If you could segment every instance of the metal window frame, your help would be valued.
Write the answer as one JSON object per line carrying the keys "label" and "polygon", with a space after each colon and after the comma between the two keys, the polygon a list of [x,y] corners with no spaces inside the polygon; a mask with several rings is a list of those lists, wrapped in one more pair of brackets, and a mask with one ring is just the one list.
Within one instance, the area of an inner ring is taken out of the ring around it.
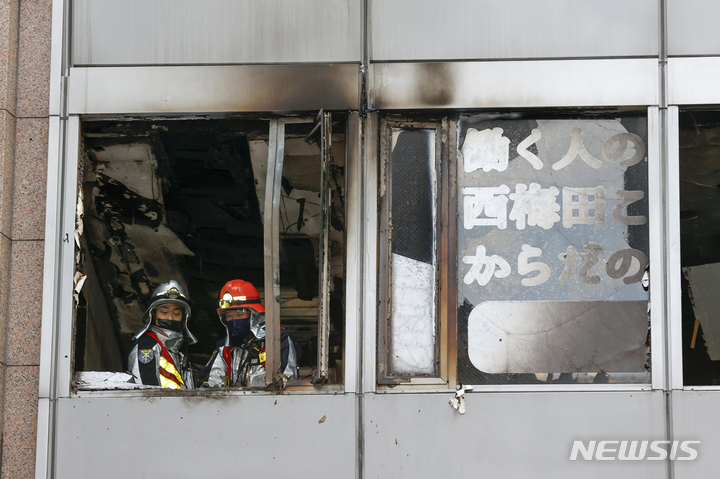
{"label": "metal window frame", "polygon": [[[720,391],[720,385],[684,385],[682,330],[682,280],[680,206],[680,134],[679,115],[681,107],[684,111],[702,110],[710,104],[694,100],[701,97],[706,98],[716,94],[714,89],[709,92],[707,83],[694,88],[682,89],[677,87],[669,92],[677,97],[682,95],[683,105],[669,105],[665,114],[663,146],[666,162],[663,177],[665,191],[666,251],[665,266],[667,273],[666,298],[666,319],[665,324],[667,328],[666,351],[666,363],[667,376],[665,390],[707,391]],[[686,69],[688,65],[696,66],[700,63],[719,71],[720,64],[717,60],[699,59],[673,59],[676,63],[681,62]],[[684,80],[692,82],[704,82],[710,80],[709,76],[697,75],[695,71]],[[670,68],[672,80],[680,81],[678,72]],[[717,111],[717,105],[712,105],[713,109]]]}
{"label": "metal window frame", "polygon": [[285,152],[285,124],[317,124],[309,136],[319,129],[320,133],[321,167],[321,187],[320,198],[322,206],[321,215],[323,228],[320,238],[320,247],[318,315],[318,345],[317,368],[313,378],[313,384],[322,384],[327,380],[328,374],[330,324],[329,320],[330,258],[329,238],[331,189],[330,180],[328,176],[331,160],[332,115],[320,109],[317,118],[299,117],[288,117],[270,119],[266,186],[263,218],[264,234],[264,274],[266,319],[266,387],[279,384],[281,380],[280,305],[280,235],[279,214],[282,190],[282,176]]}
{"label": "metal window frame", "polygon": [[[159,391],[147,390],[97,391],[72,391],[75,324],[73,296],[76,254],[75,229],[81,161],[81,115],[72,115],[67,118],[50,117],[45,256],[44,261],[43,299],[39,388],[40,414],[48,418],[46,429],[39,430],[38,448],[47,441],[49,450],[54,450],[53,442],[54,405],[57,398],[96,396],[111,397],[176,395],[201,396],[208,394],[202,391]],[[289,117],[269,119],[268,171],[264,213],[271,221],[264,221],[265,240],[264,244],[265,258],[267,370],[276,371],[276,375],[266,375],[267,385],[277,383],[280,377],[279,254],[279,208],[284,148],[284,126],[291,123],[313,123],[315,118]],[[313,386],[312,391],[331,393],[344,389],[342,385],[325,384],[320,388]],[[321,319],[329,334],[329,295],[325,294],[325,313]],[[244,389],[230,389],[223,391],[229,395],[243,395]],[[289,391],[308,392],[306,386],[291,386]],[[331,121],[330,113],[326,113],[327,122]],[[349,380],[346,372],[343,382]],[[273,387],[267,393],[277,392]],[[327,364],[327,347],[324,356]]]}
{"label": "metal window frame", "polygon": [[[560,385],[506,384],[473,385],[477,392],[519,392],[638,391],[663,389],[669,380],[675,389],[682,381],[681,352],[669,347],[671,342],[680,344],[679,319],[671,322],[668,318],[674,316],[671,305],[666,314],[665,303],[668,291],[664,282],[666,271],[672,272],[673,256],[673,238],[673,221],[666,222],[667,215],[672,216],[672,211],[668,212],[666,203],[673,204],[673,194],[666,197],[665,192],[673,181],[665,171],[662,150],[669,147],[663,144],[662,127],[663,117],[658,106],[650,106],[643,110],[638,108],[638,114],[646,113],[648,128],[648,163],[649,243],[650,281],[651,383],[625,384],[564,384]],[[377,393],[389,393],[420,389],[424,392],[433,390],[442,391],[457,385],[457,294],[447,294],[457,290],[457,175],[455,171],[457,164],[457,117],[453,116],[447,122],[446,130],[451,135],[442,166],[442,182],[442,197],[448,200],[439,206],[442,233],[438,238],[438,245],[442,252],[438,257],[438,267],[443,278],[439,280],[440,312],[442,332],[447,332],[447,341],[441,359],[445,359],[445,367],[439,368],[447,382],[442,385],[420,379],[398,382],[383,376],[380,362],[382,355],[387,355],[387,315],[390,307],[385,304],[388,272],[384,215],[385,203],[378,205],[378,233],[377,291],[378,296],[377,319]],[[379,130],[380,139],[376,139],[378,168],[378,202],[386,196],[387,180],[383,170],[387,168],[387,156],[383,139],[387,123],[421,125],[422,121],[413,122],[411,118],[398,119],[392,114],[381,115]],[[677,111],[670,107],[668,122],[677,125]],[[670,331],[665,333],[665,324],[670,322]],[[669,258],[665,256],[665,247],[669,248]],[[670,161],[672,165],[672,148],[670,148]],[[679,239],[679,219],[676,233]],[[668,138],[672,146],[672,133]],[[669,231],[666,240],[666,227]]]}
{"label": "metal window frame", "polygon": [[[450,282],[457,276],[451,266],[452,234],[455,215],[450,204],[450,172],[454,166],[454,132],[449,131],[449,122],[447,118],[425,120],[393,115],[382,115],[379,122],[378,165],[378,230],[378,297],[377,315],[378,321],[376,359],[377,383],[380,387],[403,385],[446,388],[454,386],[454,370],[449,366],[453,360],[449,350],[453,350],[456,339],[454,324],[455,310],[450,303],[457,297],[449,292],[453,290]],[[389,369],[389,345],[392,296],[391,280],[392,208],[392,178],[390,162],[393,129],[418,130],[435,130],[435,169],[437,177],[436,204],[437,216],[435,254],[436,258],[435,277],[435,342],[434,351],[436,371],[433,375],[392,374]]]}

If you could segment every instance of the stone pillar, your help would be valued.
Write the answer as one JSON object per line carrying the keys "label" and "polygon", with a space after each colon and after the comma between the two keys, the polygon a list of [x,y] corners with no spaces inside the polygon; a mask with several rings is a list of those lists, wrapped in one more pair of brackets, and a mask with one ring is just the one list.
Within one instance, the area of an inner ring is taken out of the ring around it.
{"label": "stone pillar", "polygon": [[34,478],[35,460],[43,262],[46,183],[49,114],[48,102],[50,62],[52,0],[0,0],[0,397],[2,437],[0,454],[2,458],[0,478]]}

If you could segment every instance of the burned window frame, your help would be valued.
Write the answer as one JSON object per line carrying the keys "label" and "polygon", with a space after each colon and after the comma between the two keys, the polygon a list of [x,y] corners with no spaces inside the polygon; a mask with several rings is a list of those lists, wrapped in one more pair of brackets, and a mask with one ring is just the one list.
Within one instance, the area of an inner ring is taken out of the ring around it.
{"label": "burned window frame", "polygon": [[[666,384],[669,365],[667,357],[668,337],[664,325],[668,317],[663,305],[666,297],[664,278],[665,273],[663,232],[666,224],[667,207],[661,151],[661,112],[658,107],[616,107],[581,109],[569,108],[542,108],[503,110],[457,110],[437,112],[413,111],[401,114],[390,111],[378,112],[376,144],[377,148],[378,192],[378,249],[377,292],[378,296],[376,337],[377,343],[376,383],[378,392],[404,391],[453,388],[461,386],[457,381],[458,316],[457,195],[457,133],[459,119],[461,115],[484,113],[507,115],[519,114],[537,118],[601,118],[611,119],[621,116],[632,115],[644,117],[647,122],[647,189],[649,230],[648,263],[655,265],[650,270],[650,296],[648,301],[649,329],[648,339],[652,353],[649,358],[650,372],[649,382],[596,384],[581,383],[535,384],[472,384],[475,389],[489,391],[555,391],[646,390],[661,388]],[[419,129],[423,125],[437,125],[441,113],[447,122],[442,132],[448,135],[449,145],[443,144],[442,170],[442,176],[438,210],[442,233],[438,235],[439,247],[442,253],[438,255],[438,301],[439,329],[450,336],[442,339],[445,347],[438,358],[445,361],[437,378],[387,375],[388,340],[390,307],[388,290],[389,266],[389,242],[386,216],[387,198],[388,125]],[[442,202],[440,198],[451,200]]]}
{"label": "burned window frame", "polygon": [[[379,237],[378,260],[378,280],[377,383],[381,388],[403,385],[450,388],[455,386],[455,341],[456,295],[449,293],[457,290],[456,279],[457,263],[449,259],[456,256],[456,202],[452,201],[455,177],[452,173],[456,163],[454,141],[456,123],[445,116],[386,114],[379,117],[378,154],[378,228]],[[434,374],[392,374],[390,367],[390,349],[392,298],[392,180],[391,156],[393,129],[407,131],[434,130],[436,189],[435,203],[436,221],[434,225],[435,282],[434,355],[435,369]]]}
{"label": "burned window frame", "polygon": [[[284,125],[297,123],[314,124],[320,144],[322,172],[321,184],[328,187],[323,189],[322,221],[329,229],[331,201],[330,180],[326,174],[329,170],[331,159],[332,114],[321,110],[317,115],[299,114],[289,114],[280,116],[256,115],[233,116],[267,123],[268,141],[267,176],[265,194],[266,201],[263,210],[269,221],[263,220],[263,231],[272,233],[264,236],[265,264],[264,280],[267,310],[266,319],[267,370],[275,369],[276,374],[266,374],[266,388],[262,390],[246,388],[222,388],[223,393],[275,393],[283,391],[279,368],[280,362],[280,316],[279,293],[267,288],[268,283],[279,288],[278,283],[280,263],[278,256],[280,239],[278,222],[284,155]],[[82,188],[84,162],[83,125],[88,122],[108,120],[108,117],[74,116],[71,123],[73,132],[69,135],[67,161],[60,169],[64,175],[65,199],[63,210],[65,225],[69,223],[71,214],[77,242],[82,234],[81,206],[83,201]],[[336,383],[327,383],[329,328],[329,286],[319,288],[318,307],[318,335],[323,334],[319,340],[324,346],[318,348],[318,369],[323,363],[326,367],[317,373],[309,385],[298,380],[289,382],[285,391],[301,393],[311,391],[322,393],[335,393],[344,389],[347,380],[345,371]],[[64,246],[74,245],[72,264],[64,256],[63,271],[71,268],[73,276],[71,300],[63,304],[72,308],[72,327],[63,331],[64,337],[62,343],[69,345],[68,350],[74,353],[77,330],[76,317],[79,290],[82,286],[83,278],[79,276],[76,262],[80,252],[79,247],[71,235],[62,240]],[[168,395],[208,395],[218,390],[196,388],[187,390],[143,389],[141,385],[133,384],[123,392],[134,391],[153,396]],[[83,385],[77,381],[74,362],[71,358],[68,370],[70,391],[95,394],[109,391],[105,388],[95,384]],[[321,239],[320,270],[329,273],[329,234],[326,230]],[[202,121],[207,119],[200,116],[179,118],[157,117],[134,117],[122,121]],[[347,205],[347,186],[348,179],[346,174],[342,192]],[[348,151],[352,146],[346,140],[343,154],[348,162]],[[328,285],[329,278],[327,274],[319,276],[323,285]],[[346,129],[340,133],[347,136],[349,123],[345,122]],[[343,352],[346,347],[346,338],[344,334],[342,345]],[[76,192],[67,187],[73,184],[77,185]],[[276,252],[275,256],[268,256],[268,249]],[[348,254],[346,250],[343,261],[346,266]],[[343,323],[348,320],[343,310]],[[348,290],[346,285],[343,298]],[[73,141],[77,134],[77,144]],[[71,201],[74,207],[68,208]],[[74,354],[64,356],[73,358]]]}
{"label": "burned window frame", "polygon": [[[265,371],[273,371],[273,374],[266,374],[266,387],[281,381],[280,362],[280,308],[280,230],[279,219],[282,184],[281,183],[284,164],[285,126],[289,124],[315,124],[306,139],[310,139],[317,131],[321,160],[321,220],[322,226],[319,255],[318,324],[318,345],[316,370],[312,379],[312,384],[321,385],[328,380],[329,335],[329,281],[330,259],[329,255],[330,197],[331,199],[329,172],[332,153],[332,114],[321,109],[315,118],[309,117],[284,117],[271,119],[269,123],[269,136],[265,206],[263,225],[264,229],[265,269],[266,343],[268,352]],[[268,299],[268,291],[272,293]]]}

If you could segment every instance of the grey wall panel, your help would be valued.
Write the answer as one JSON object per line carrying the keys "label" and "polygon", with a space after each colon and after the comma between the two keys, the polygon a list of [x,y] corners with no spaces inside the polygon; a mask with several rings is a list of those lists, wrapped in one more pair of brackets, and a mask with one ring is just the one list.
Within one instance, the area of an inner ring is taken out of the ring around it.
{"label": "grey wall panel", "polygon": [[333,478],[352,477],[355,466],[355,396],[320,396],[283,395],[267,396],[128,398],[81,398],[58,400],[57,473],[57,479],[121,479],[147,477],[167,478],[214,477],[261,477],[269,479],[291,477]]}
{"label": "grey wall panel", "polygon": [[681,57],[668,59],[668,103],[675,105],[710,104],[720,103],[720,90],[718,86],[718,78],[720,78],[720,57]]}
{"label": "grey wall panel", "polygon": [[416,60],[488,59],[642,56],[658,55],[658,2],[654,0],[607,0],[600,2],[592,0],[449,0],[442,2],[431,0],[371,0],[371,19],[372,57],[373,61]]}
{"label": "grey wall panel", "polygon": [[673,392],[673,419],[675,438],[679,440],[700,440],[700,444],[696,446],[698,450],[698,457],[693,461],[675,461],[675,479],[687,479],[705,477],[717,477],[720,470],[720,457],[717,453],[720,448],[720,406],[720,391],[688,391],[680,390]]}
{"label": "grey wall panel", "polygon": [[310,62],[359,62],[361,58],[361,0],[74,0],[73,5],[72,53],[74,65],[121,65],[249,63]]}
{"label": "grey wall panel", "polygon": [[382,109],[427,108],[498,108],[560,106],[573,107],[592,106],[653,105],[658,103],[658,63],[656,59],[620,59],[472,62],[426,63],[378,63],[371,65],[370,101],[373,108]]}
{"label": "grey wall panel", "polygon": [[609,477],[634,479],[666,477],[666,461],[569,461],[573,440],[664,439],[664,412],[662,392],[646,392],[472,393],[467,396],[467,413],[461,416],[447,404],[451,394],[365,395],[365,467],[366,477],[399,478],[429,477],[562,478],[604,479]]}
{"label": "grey wall panel", "polygon": [[296,111],[326,109],[359,109],[359,65],[342,65],[278,65],[135,67],[73,68],[70,73],[68,99],[68,109],[71,114],[198,113],[255,111]]}
{"label": "grey wall panel", "polygon": [[717,26],[720,15],[720,3],[715,0],[667,0],[667,30],[668,54],[672,56],[687,55],[720,55],[720,31]]}

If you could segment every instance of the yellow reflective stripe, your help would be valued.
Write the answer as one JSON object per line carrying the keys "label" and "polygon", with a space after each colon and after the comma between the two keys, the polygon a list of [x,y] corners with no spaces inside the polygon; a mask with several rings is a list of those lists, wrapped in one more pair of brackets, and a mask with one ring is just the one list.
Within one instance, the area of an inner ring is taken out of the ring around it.
{"label": "yellow reflective stripe", "polygon": [[164,357],[160,356],[160,367],[169,373],[175,376],[181,384],[184,384],[181,376],[173,364],[166,360]]}
{"label": "yellow reflective stripe", "polygon": [[160,382],[162,387],[174,389],[180,389],[181,387],[180,385],[173,381],[160,375]]}

